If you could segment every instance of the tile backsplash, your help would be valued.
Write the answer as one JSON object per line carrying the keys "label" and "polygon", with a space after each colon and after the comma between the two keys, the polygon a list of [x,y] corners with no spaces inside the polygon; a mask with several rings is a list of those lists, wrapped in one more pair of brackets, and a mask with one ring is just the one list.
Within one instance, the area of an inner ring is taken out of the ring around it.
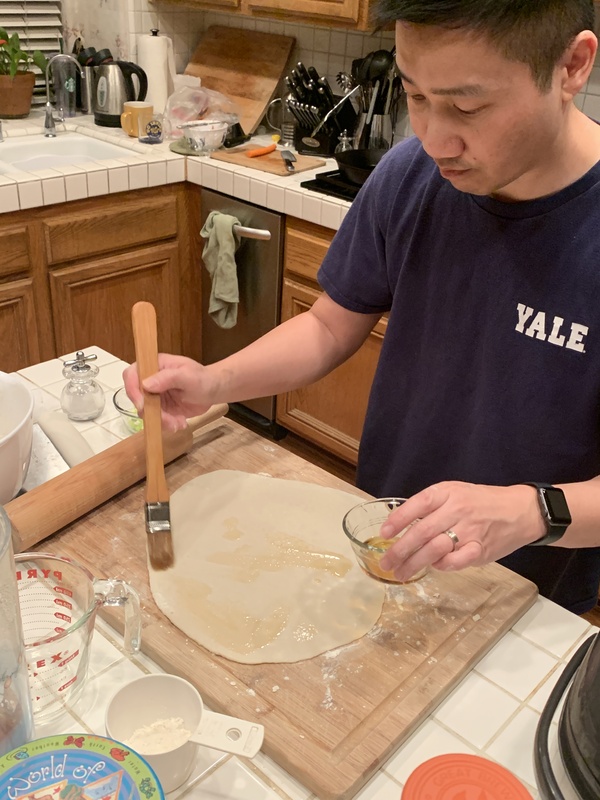
{"label": "tile backsplash", "polygon": [[[136,61],[137,51],[137,36],[156,28],[173,40],[177,72],[181,73],[206,29],[212,25],[222,25],[294,36],[296,43],[292,58],[293,62],[301,60],[307,65],[313,65],[319,73],[326,76],[335,89],[335,76],[340,71],[349,71],[353,59],[380,48],[391,49],[394,40],[392,31],[374,34],[349,31],[324,26],[304,25],[295,20],[287,22],[279,19],[254,19],[231,13],[194,10],[159,0],[62,0],[65,37],[69,50],[77,36],[82,36],[87,45],[110,48],[119,58]],[[600,121],[600,54],[589,80],[576,100],[577,105],[591,117]],[[405,117],[398,129],[401,136],[411,132]],[[600,21],[596,26],[598,32],[600,28]]]}

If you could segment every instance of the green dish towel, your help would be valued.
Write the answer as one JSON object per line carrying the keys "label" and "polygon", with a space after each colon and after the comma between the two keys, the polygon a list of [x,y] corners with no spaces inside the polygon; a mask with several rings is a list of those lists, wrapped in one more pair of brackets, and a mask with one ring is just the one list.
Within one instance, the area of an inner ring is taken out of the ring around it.
{"label": "green dish towel", "polygon": [[204,264],[210,275],[212,283],[208,311],[209,315],[219,327],[227,329],[235,327],[237,320],[239,297],[235,252],[239,244],[239,239],[233,231],[233,226],[240,224],[238,219],[231,215],[215,211],[209,214],[200,235],[207,240],[202,253]]}

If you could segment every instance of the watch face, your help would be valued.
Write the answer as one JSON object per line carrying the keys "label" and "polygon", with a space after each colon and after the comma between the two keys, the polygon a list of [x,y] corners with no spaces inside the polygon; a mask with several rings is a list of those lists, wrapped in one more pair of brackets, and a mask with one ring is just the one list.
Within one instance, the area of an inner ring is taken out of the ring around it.
{"label": "watch face", "polygon": [[548,514],[547,518],[551,526],[566,526],[570,524],[572,520],[566,500],[563,491],[554,487],[540,489],[540,492],[546,507]]}

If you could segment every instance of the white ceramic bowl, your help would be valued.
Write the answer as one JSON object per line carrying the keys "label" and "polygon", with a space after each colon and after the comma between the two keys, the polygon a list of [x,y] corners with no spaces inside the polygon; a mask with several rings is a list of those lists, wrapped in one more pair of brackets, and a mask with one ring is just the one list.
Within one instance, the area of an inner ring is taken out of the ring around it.
{"label": "white ceramic bowl", "polygon": [[29,466],[32,444],[32,420],[34,400],[32,394],[23,382],[17,377],[0,372],[0,505],[4,505],[16,496],[22,487]]}
{"label": "white ceramic bowl", "polygon": [[200,120],[193,125],[187,124],[183,130],[189,146],[199,154],[211,152],[219,148],[223,143],[229,126],[227,122],[208,120],[204,121]]}

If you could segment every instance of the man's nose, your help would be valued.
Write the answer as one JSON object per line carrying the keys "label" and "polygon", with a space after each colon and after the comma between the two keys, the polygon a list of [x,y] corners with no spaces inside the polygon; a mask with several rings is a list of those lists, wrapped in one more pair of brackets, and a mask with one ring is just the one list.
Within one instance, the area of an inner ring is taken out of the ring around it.
{"label": "man's nose", "polygon": [[420,138],[424,149],[430,157],[437,161],[445,159],[453,159],[458,158],[463,155],[465,147],[462,137],[458,135],[455,129],[446,121],[434,115],[430,115],[422,126]]}

